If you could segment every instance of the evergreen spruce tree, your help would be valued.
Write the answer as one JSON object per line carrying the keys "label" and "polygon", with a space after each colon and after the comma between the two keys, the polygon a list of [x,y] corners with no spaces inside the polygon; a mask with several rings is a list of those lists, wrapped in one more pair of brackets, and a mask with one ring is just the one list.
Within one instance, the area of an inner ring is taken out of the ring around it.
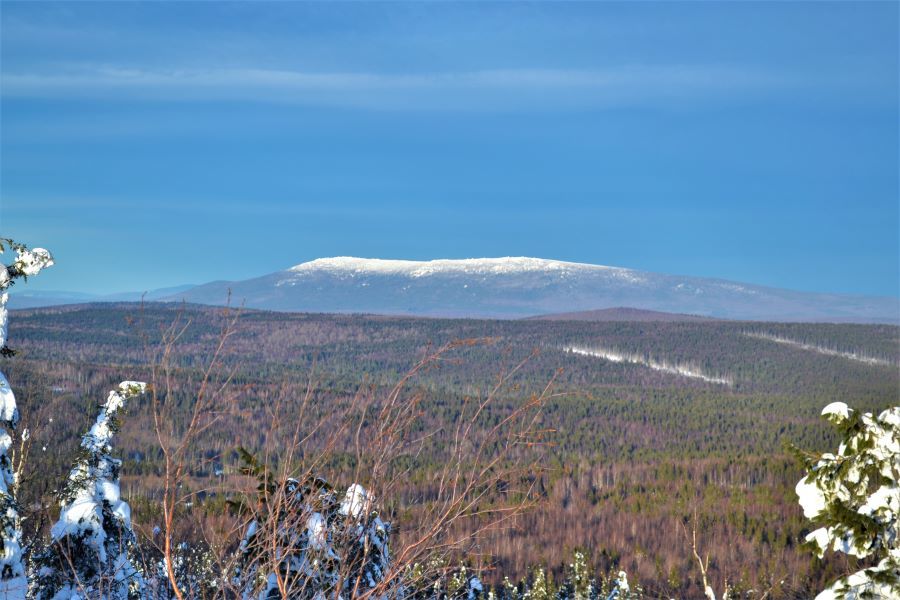
{"label": "evergreen spruce tree", "polygon": [[633,598],[640,598],[641,596],[640,590],[632,590],[628,582],[626,571],[619,571],[617,576],[612,585],[612,588],[605,600],[630,600]]}
{"label": "evergreen spruce tree", "polygon": [[[446,593],[446,598],[453,600],[477,600],[484,596],[484,590],[483,585],[479,578],[464,565],[452,573],[448,581]],[[445,596],[445,594],[439,593],[432,596],[432,600],[436,600]]]}
{"label": "evergreen spruce tree", "polygon": [[131,556],[135,542],[129,505],[120,497],[119,476],[121,461],[111,456],[111,438],[118,428],[118,415],[128,401],[143,393],[146,386],[142,382],[125,381],[111,391],[94,424],[82,440],[82,456],[73,468],[60,498],[61,510],[58,521],[52,526],[50,543],[36,560],[37,572],[35,596],[36,600],[80,600],[88,598],[102,600],[135,600],[143,597],[144,582],[140,572],[132,563]]}
{"label": "evergreen spruce tree", "polygon": [[586,555],[580,550],[576,550],[571,563],[569,563],[569,572],[565,582],[560,588],[557,597],[560,600],[593,600],[596,596],[596,592],[594,589],[594,582]]}
{"label": "evergreen spruce tree", "polygon": [[[2,542],[2,553],[0,557],[0,597],[12,600],[22,600],[26,597],[27,583],[23,554],[19,510],[15,495],[17,483],[10,454],[13,433],[19,422],[19,413],[14,394],[4,374],[0,372],[0,466],[0,538]],[[0,254],[9,249],[15,250],[16,258],[10,265],[0,264],[0,354],[7,356],[15,353],[6,345],[8,316],[7,304],[9,287],[18,279],[38,274],[43,269],[53,265],[52,257],[48,251],[38,248],[31,250],[8,239],[0,239]]]}
{"label": "evergreen spruce tree", "polygon": [[553,594],[551,587],[551,583],[544,569],[539,567],[534,572],[533,579],[531,587],[527,590],[523,597],[527,600],[550,600]]}
{"label": "evergreen spruce tree", "polygon": [[235,579],[247,598],[262,580],[260,600],[288,598],[294,600],[321,598],[352,598],[378,587],[388,573],[390,562],[388,547],[390,527],[379,518],[371,497],[363,487],[357,484],[351,485],[341,499],[332,487],[320,477],[304,483],[291,479],[281,486],[276,486],[267,470],[259,466],[245,451],[246,472],[259,478],[259,505],[265,507],[250,524],[241,545],[241,565]]}
{"label": "evergreen spruce tree", "polygon": [[509,578],[505,576],[502,583],[501,590],[501,596],[502,600],[519,600],[519,596],[520,596],[518,588]]}
{"label": "evergreen spruce tree", "polygon": [[842,439],[836,454],[804,455],[808,473],[795,487],[805,516],[819,526],[805,538],[819,557],[829,550],[868,559],[875,565],[841,578],[818,596],[817,600],[876,598],[900,598],[900,486],[900,407],[896,406],[884,411],[878,416],[853,410],[844,403],[837,402],[827,405],[822,413],[841,433]]}

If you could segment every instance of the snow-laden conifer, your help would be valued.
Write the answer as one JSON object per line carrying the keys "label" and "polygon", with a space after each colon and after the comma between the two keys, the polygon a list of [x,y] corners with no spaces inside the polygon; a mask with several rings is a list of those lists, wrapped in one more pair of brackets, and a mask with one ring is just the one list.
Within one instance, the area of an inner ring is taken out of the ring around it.
{"label": "snow-laden conifer", "polygon": [[447,581],[446,594],[440,587],[436,588],[432,587],[433,593],[428,596],[429,600],[438,600],[445,598],[448,600],[478,600],[485,595],[484,586],[478,576],[470,571],[464,564],[457,570],[451,573]]}
{"label": "snow-laden conifer", "polygon": [[375,591],[384,581],[390,567],[388,544],[390,527],[382,521],[374,507],[374,499],[360,484],[351,485],[342,498],[323,478],[312,478],[306,482],[290,479],[280,486],[274,485],[268,472],[245,453],[244,458],[250,463],[246,471],[260,477],[260,505],[264,507],[250,524],[240,546],[242,555],[241,566],[236,578],[245,598],[275,599],[353,598]]}
{"label": "snow-laden conifer", "polygon": [[552,596],[551,586],[552,586],[544,569],[540,567],[534,571],[532,585],[523,595],[523,600],[550,600]]}
{"label": "snow-laden conifer", "polygon": [[127,401],[143,393],[146,387],[143,382],[125,381],[109,394],[93,426],[82,438],[82,456],[71,471],[60,499],[61,509],[59,519],[52,527],[50,544],[37,559],[36,599],[41,600],[71,600],[89,598],[107,600],[123,600],[141,598],[144,583],[140,573],[131,560],[135,537],[131,527],[130,505],[121,498],[119,486],[120,461],[112,456],[111,438],[118,428],[118,415]]}
{"label": "snow-laden conifer", "polygon": [[594,582],[587,558],[584,552],[580,550],[576,550],[574,554],[572,563],[569,564],[569,571],[567,581],[563,588],[568,592],[566,597],[575,600],[593,600],[595,597]]}
{"label": "snow-laden conifer", "polygon": [[[27,583],[23,554],[19,510],[15,495],[16,479],[10,454],[12,443],[12,433],[18,424],[19,413],[14,394],[4,374],[0,372],[0,459],[0,537],[2,541],[2,552],[0,556],[0,597],[12,600],[22,600],[26,597]],[[0,239],[0,254],[9,248],[15,251],[16,258],[11,265],[0,264],[0,353],[7,356],[14,353],[6,346],[7,336],[8,312],[7,307],[9,287],[18,279],[38,274],[42,269],[54,265],[49,251],[39,248],[28,250],[25,246],[6,239]]]}
{"label": "snow-laden conifer", "polygon": [[612,589],[607,597],[607,600],[625,600],[632,597],[631,592],[632,591],[628,581],[626,572],[620,570],[613,584]]}
{"label": "snow-laden conifer", "polygon": [[501,596],[502,600],[517,600],[520,595],[518,587],[505,575],[500,589],[501,591]]}
{"label": "snow-laden conifer", "polygon": [[820,557],[829,550],[872,560],[876,564],[839,579],[834,584],[817,596],[817,600],[876,598],[900,598],[900,529],[898,523],[900,512],[900,408],[895,406],[876,416],[851,409],[845,403],[835,402],[825,407],[822,413],[843,435],[837,454],[828,453],[806,457],[808,473],[795,487],[805,515],[819,527],[806,536],[806,540]]}

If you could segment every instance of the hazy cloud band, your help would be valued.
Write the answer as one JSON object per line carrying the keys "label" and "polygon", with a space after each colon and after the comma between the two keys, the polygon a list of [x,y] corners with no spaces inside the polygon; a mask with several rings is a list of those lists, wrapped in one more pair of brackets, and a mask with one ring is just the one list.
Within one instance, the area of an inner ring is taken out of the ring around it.
{"label": "hazy cloud band", "polygon": [[80,98],[208,101],[213,100],[231,100],[357,106],[377,108],[413,108],[488,107],[512,103],[561,107],[697,99],[785,87],[789,80],[765,73],[720,67],[673,65],[669,66],[627,66],[596,70],[504,69],[451,73],[382,74],[366,73],[325,73],[251,68],[195,70],[133,69],[114,67],[89,67],[51,73],[4,73],[2,77],[2,96],[8,98],[35,98],[58,99]]}

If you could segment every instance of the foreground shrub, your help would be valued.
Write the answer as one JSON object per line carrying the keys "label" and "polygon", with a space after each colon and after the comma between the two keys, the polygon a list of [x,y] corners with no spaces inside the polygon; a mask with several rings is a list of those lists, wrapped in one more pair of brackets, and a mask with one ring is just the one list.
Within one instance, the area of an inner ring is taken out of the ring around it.
{"label": "foreground shrub", "polygon": [[260,480],[255,519],[250,522],[240,546],[241,557],[234,581],[245,597],[258,595],[260,599],[364,598],[373,595],[380,597],[396,597],[402,595],[400,578],[390,576],[389,536],[390,526],[379,517],[372,498],[362,486],[353,483],[342,496],[323,479],[316,477],[302,482],[292,478],[275,485],[269,473],[245,453],[248,474],[257,475]]}

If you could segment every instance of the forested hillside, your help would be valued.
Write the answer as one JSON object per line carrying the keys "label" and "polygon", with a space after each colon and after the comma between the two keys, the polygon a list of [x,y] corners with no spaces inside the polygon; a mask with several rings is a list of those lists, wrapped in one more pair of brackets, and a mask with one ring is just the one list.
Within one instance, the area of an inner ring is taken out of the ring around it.
{"label": "forested hillside", "polygon": [[[272,313],[241,310],[223,348],[220,377],[230,391],[219,418],[191,450],[186,492],[192,509],[212,522],[220,517],[240,478],[239,446],[278,461],[278,448],[267,445],[275,410],[281,424],[303,419],[326,423],[336,408],[361,397],[380,398],[429,350],[455,340],[473,340],[455,347],[409,382],[411,393],[421,393],[421,431],[443,430],[423,443],[419,452],[401,458],[411,467],[413,485],[383,502],[402,539],[404,521],[413,518],[431,492],[429,476],[446,460],[454,424],[467,402],[488,394],[501,375],[508,377],[487,417],[499,422],[520,398],[539,394],[552,382],[540,422],[547,460],[531,469],[537,505],[509,527],[490,533],[481,545],[488,582],[521,578],[542,564],[557,578],[575,549],[584,549],[593,565],[605,572],[622,567],[652,595],[697,597],[699,582],[688,533],[695,528],[699,546],[711,556],[710,577],[719,587],[726,579],[739,590],[771,588],[773,597],[806,597],[848,566],[838,561],[817,562],[800,544],[808,529],[793,489],[803,471],[787,444],[818,451],[834,447],[836,438],[819,416],[823,405],[843,400],[864,411],[880,411],[899,402],[900,328],[883,325],[774,324],[753,322],[606,322],[452,320]],[[9,343],[19,354],[0,363],[16,393],[31,439],[30,472],[19,498],[35,506],[51,506],[50,495],[71,466],[80,436],[94,417],[98,400],[123,379],[154,380],[153,366],[159,364],[159,343],[175,322],[182,333],[172,349],[169,377],[178,400],[173,418],[187,418],[205,366],[233,312],[189,305],[121,304],[46,308],[13,312]],[[116,444],[123,452],[122,489],[133,507],[136,527],[149,531],[158,523],[163,467],[148,397],[131,403]],[[357,468],[349,443],[329,449],[328,478],[339,481]],[[32,521],[29,528],[47,527],[47,522]],[[697,374],[722,379],[721,383],[706,381]]]}

